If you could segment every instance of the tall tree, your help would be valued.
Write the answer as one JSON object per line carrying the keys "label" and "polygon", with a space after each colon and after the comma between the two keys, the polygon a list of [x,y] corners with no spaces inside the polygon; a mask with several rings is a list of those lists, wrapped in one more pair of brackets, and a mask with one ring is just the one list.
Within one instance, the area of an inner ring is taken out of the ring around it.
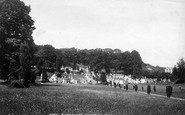
{"label": "tall tree", "polygon": [[122,70],[124,70],[125,75],[129,75],[133,74],[133,66],[132,68],[133,65],[132,60],[133,62],[131,54],[129,51],[127,51],[123,53],[121,57],[121,66]]}
{"label": "tall tree", "polygon": [[138,52],[135,50],[131,52],[132,60],[133,73],[133,77],[136,78],[140,77],[142,72],[142,67],[143,63],[140,55],[139,52]]}
{"label": "tall tree", "polygon": [[172,72],[172,75],[171,80],[174,81],[177,79],[178,75],[178,69],[175,65]]}
{"label": "tall tree", "polygon": [[185,62],[183,58],[181,58],[177,64],[177,66],[178,70],[177,68],[178,74],[178,78],[180,81],[181,82],[185,82]]}
{"label": "tall tree", "polygon": [[35,28],[34,26],[34,22],[29,14],[31,9],[30,7],[25,5],[22,1],[18,0],[5,0],[1,2],[0,3],[0,34],[1,38],[0,39],[0,68],[3,72],[8,74],[9,73],[7,68],[6,68],[9,63],[11,59],[15,59],[16,61],[20,60],[18,59],[19,55],[19,48],[22,42],[28,44],[29,50],[34,44],[34,42],[32,37],[32,33]]}

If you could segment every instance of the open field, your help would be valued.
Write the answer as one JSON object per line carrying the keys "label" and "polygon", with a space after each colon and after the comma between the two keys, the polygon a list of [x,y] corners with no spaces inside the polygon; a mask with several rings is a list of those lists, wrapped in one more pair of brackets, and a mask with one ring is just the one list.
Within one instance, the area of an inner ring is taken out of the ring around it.
{"label": "open field", "polygon": [[76,84],[78,85],[70,84],[41,84],[43,85],[31,86],[31,88],[25,89],[8,88],[8,86],[0,85],[0,115],[9,114],[21,115],[19,114],[37,115],[43,114],[45,115],[53,113],[57,113],[84,114],[129,114],[140,114],[149,115],[147,114],[157,115],[162,114],[160,115],[169,114],[167,115],[179,114],[180,115],[185,113],[185,101],[181,101],[175,100],[169,98],[165,98],[148,95],[143,94],[132,91],[133,90],[125,91],[124,89],[114,88],[109,86],[93,85],[82,85]]}

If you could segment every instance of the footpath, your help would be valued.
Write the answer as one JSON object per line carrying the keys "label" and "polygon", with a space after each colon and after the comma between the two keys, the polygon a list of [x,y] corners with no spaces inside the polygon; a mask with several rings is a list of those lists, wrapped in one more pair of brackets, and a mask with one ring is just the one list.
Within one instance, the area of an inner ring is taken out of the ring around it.
{"label": "footpath", "polygon": [[[151,94],[149,95],[155,96],[167,98],[167,96],[156,94],[149,93]],[[185,99],[181,98],[174,97],[170,97],[170,99],[180,100],[181,101],[185,101]],[[147,94],[148,95],[146,92],[138,91],[136,92],[143,94]]]}

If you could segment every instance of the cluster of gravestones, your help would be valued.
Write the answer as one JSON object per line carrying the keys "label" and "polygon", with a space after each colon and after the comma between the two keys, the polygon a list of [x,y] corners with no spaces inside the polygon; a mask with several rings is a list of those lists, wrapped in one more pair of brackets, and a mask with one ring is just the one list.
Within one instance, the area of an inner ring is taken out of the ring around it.
{"label": "cluster of gravestones", "polygon": [[[170,86],[166,86],[166,96],[170,98],[172,94],[173,89],[172,86],[168,85]],[[146,89],[148,95],[149,94],[150,94],[152,90],[150,85],[147,85],[147,91]],[[117,84],[114,82],[113,84],[116,89],[117,85],[121,90],[122,86],[121,84]],[[134,86],[133,84],[133,88],[137,93],[138,89],[138,85],[136,83]],[[123,88],[127,90],[128,90],[128,84],[126,84]],[[156,92],[157,90],[156,91],[156,87],[154,84],[153,89],[153,91]],[[144,87],[142,87],[142,91],[144,91]]]}
{"label": "cluster of gravestones", "polygon": [[[116,89],[116,87],[119,87],[121,90],[122,86],[122,85],[118,83],[118,84],[114,82],[113,81],[113,85]],[[124,89],[128,90],[128,84],[124,85],[126,86],[123,86]],[[112,84],[110,84],[111,85],[112,87]]]}

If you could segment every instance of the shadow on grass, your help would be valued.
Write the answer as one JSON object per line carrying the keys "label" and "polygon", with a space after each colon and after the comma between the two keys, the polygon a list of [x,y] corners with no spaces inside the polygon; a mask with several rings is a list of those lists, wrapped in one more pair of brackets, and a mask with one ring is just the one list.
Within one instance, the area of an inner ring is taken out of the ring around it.
{"label": "shadow on grass", "polygon": [[45,83],[38,82],[36,83],[32,83],[29,85],[34,86],[39,86],[37,87],[46,86],[61,86],[63,84],[50,83],[51,82]]}
{"label": "shadow on grass", "polygon": [[[44,86],[61,86],[61,84],[49,83],[51,82],[45,83],[37,82],[35,83],[30,83],[30,86],[35,86],[39,87]],[[6,81],[2,81],[1,80],[0,85],[3,85],[8,86],[10,84]]]}

